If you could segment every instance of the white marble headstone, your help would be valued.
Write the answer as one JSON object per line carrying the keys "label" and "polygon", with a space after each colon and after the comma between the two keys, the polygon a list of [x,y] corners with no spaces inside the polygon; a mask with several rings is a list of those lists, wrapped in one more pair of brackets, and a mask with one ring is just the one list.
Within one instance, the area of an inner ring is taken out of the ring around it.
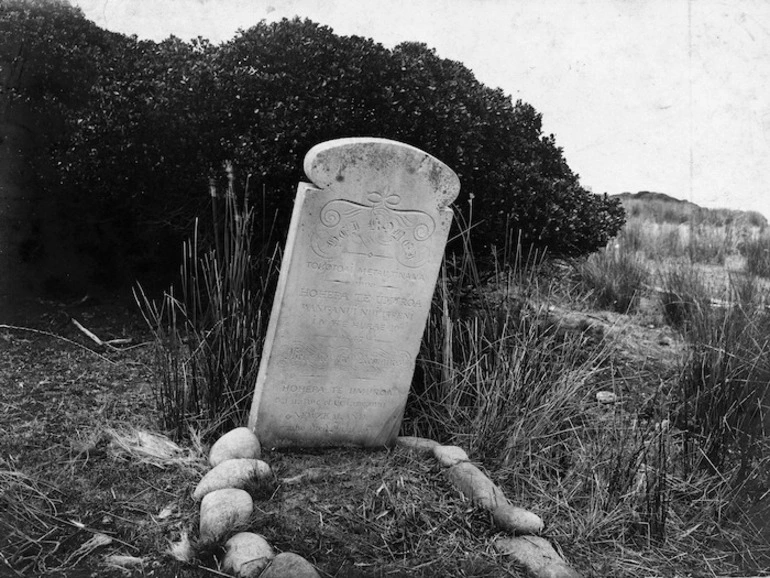
{"label": "white marble headstone", "polygon": [[450,203],[458,196],[460,185],[456,174],[439,160],[413,146],[378,138],[351,138],[326,142],[312,148],[305,157],[304,171],[312,183],[299,185],[256,386],[249,422],[264,447],[319,446],[385,446],[393,444],[398,433],[452,218]]}

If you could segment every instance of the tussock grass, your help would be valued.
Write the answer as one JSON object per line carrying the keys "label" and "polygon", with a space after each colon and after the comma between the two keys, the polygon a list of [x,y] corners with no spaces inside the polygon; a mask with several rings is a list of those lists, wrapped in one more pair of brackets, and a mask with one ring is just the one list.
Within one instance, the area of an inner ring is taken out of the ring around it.
{"label": "tussock grass", "polygon": [[642,260],[622,245],[611,245],[599,252],[591,255],[585,260],[574,264],[575,276],[581,291],[587,294],[595,307],[623,313],[628,313],[636,309],[649,274]]}
{"label": "tussock grass", "polygon": [[702,271],[690,263],[683,263],[677,267],[673,267],[661,274],[662,279],[663,291],[659,294],[659,298],[665,320],[668,324],[677,329],[684,329],[695,320],[703,316],[703,312],[710,307],[711,299],[711,290]]}
{"label": "tussock grass", "polygon": [[232,169],[228,166],[229,186],[223,200],[218,197],[212,184],[212,213],[215,235],[212,249],[200,250],[197,226],[192,240],[184,245],[181,275],[181,291],[177,294],[172,287],[158,303],[150,300],[139,287],[136,293],[137,300],[155,337],[156,399],[162,414],[164,427],[178,439],[185,437],[191,428],[207,435],[222,432],[245,423],[261,354],[273,281],[277,276],[275,255],[252,252],[252,237],[255,233],[255,212],[249,201],[248,188],[239,202],[235,192]]}
{"label": "tussock grass", "polygon": [[[592,257],[579,287],[599,307],[612,307],[630,319],[646,276],[637,254],[678,259],[662,278],[661,306],[665,319],[683,335],[689,349],[681,367],[658,380],[648,374],[644,351],[629,357],[603,334],[559,322],[556,305],[565,295],[563,277],[536,255],[504,260],[516,264],[482,277],[468,242],[465,252],[446,260],[435,295],[401,434],[422,436],[462,446],[515,503],[544,517],[548,538],[562,546],[566,559],[603,576],[682,575],[705,568],[715,576],[770,567],[770,548],[759,538],[745,512],[768,485],[767,386],[769,379],[767,337],[770,333],[759,284],[734,277],[731,294],[715,296],[697,263],[719,263],[741,239],[727,219],[697,227],[668,222],[653,230],[630,223],[616,250]],[[351,451],[302,457],[306,468],[317,458],[326,469],[333,462],[342,471],[319,478],[281,470],[291,457],[270,456],[281,484],[262,495],[254,523],[278,549],[293,550],[336,571],[383,568],[416,576],[464,572],[468,576],[498,575],[501,564],[485,549],[491,529],[488,518],[450,491],[436,466],[397,450],[376,458]],[[260,311],[265,292],[234,293],[213,290],[247,276],[253,255],[229,272],[220,265],[224,244],[206,256],[188,249],[184,279],[194,279],[177,301],[171,294],[147,318],[156,320],[161,368],[170,426],[220,424],[240,409],[236,396],[212,413],[211,383],[230,383],[213,367],[252,368],[261,344],[259,332],[228,325],[230,317]],[[595,395],[604,389],[619,394],[619,403],[600,405]],[[247,298],[260,305],[228,307]],[[254,375],[246,381],[250,394]]]}
{"label": "tussock grass", "polygon": [[729,209],[709,208],[704,208],[688,202],[671,198],[663,199],[653,199],[648,194],[647,198],[641,199],[624,198],[622,202],[629,218],[643,220],[654,223],[669,223],[674,224],[691,223],[718,227],[735,226],[751,228],[764,229],[768,223],[765,217],[754,211],[742,211]]}
{"label": "tussock grass", "polygon": [[640,252],[650,260],[687,259],[693,263],[725,265],[729,257],[744,252],[747,245],[753,243],[767,227],[767,220],[759,213],[719,209],[707,209],[682,201],[653,198],[654,195],[639,199],[624,199],[623,204],[627,214],[627,222],[617,239],[619,244],[631,252]]}
{"label": "tussock grass", "polygon": [[764,235],[754,239],[748,240],[741,249],[746,258],[746,267],[749,274],[765,278],[770,278],[770,236]]}
{"label": "tussock grass", "polygon": [[599,389],[622,392],[621,383],[644,369],[618,357],[613,343],[584,330],[560,331],[551,311],[561,292],[534,267],[498,274],[490,285],[474,286],[474,302],[462,304],[453,286],[473,286],[473,279],[445,273],[437,292],[404,427],[405,435],[420,435],[463,446],[485,466],[514,502],[539,514],[546,520],[548,536],[566,538],[568,559],[595,561],[598,550],[608,553],[602,575],[626,576],[684,571],[703,564],[703,543],[722,556],[717,564],[723,573],[767,565],[770,549],[764,548],[745,513],[747,489],[766,485],[767,455],[766,417],[768,376],[764,368],[768,330],[752,303],[762,303],[757,286],[736,281],[731,298],[744,304],[728,311],[714,306],[713,290],[700,275],[698,267],[687,260],[688,266],[669,268],[660,302],[667,320],[688,335],[689,356],[677,376],[652,388],[646,405],[599,405],[594,396]]}
{"label": "tussock grass", "polygon": [[684,328],[685,336],[691,345],[681,381],[681,396],[683,401],[678,418],[689,433],[697,438],[698,452],[692,452],[693,467],[705,467],[724,476],[728,470],[736,476],[735,483],[741,483],[757,465],[757,461],[768,463],[767,430],[770,414],[770,314],[765,306],[766,299],[753,277],[733,278],[731,290],[719,304],[688,309]]}
{"label": "tussock grass", "polygon": [[744,229],[735,224],[719,226],[708,224],[680,223],[676,224],[668,222],[657,223],[636,219],[630,219],[617,238],[617,243],[627,251],[640,252],[648,258],[655,260],[674,259],[687,259],[695,263],[724,265],[729,255],[737,255],[742,245],[755,234],[753,229]]}

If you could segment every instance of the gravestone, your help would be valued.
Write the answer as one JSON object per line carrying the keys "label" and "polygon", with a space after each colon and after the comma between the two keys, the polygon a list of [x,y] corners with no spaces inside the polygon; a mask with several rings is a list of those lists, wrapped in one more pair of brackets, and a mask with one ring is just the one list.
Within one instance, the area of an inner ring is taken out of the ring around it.
{"label": "gravestone", "polygon": [[363,446],[391,446],[398,434],[453,215],[448,205],[456,198],[461,184],[454,172],[437,159],[413,146],[378,138],[353,138],[330,141],[311,148],[304,161],[305,173],[313,184],[299,184],[248,423],[264,447]]}

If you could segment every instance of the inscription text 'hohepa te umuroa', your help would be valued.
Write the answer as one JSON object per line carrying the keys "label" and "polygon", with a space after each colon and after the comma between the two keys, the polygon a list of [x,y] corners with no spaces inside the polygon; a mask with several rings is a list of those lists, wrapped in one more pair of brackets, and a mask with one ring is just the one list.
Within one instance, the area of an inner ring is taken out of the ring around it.
{"label": "inscription text 'hohepa te umuroa'", "polygon": [[304,170],[314,184],[300,184],[266,340],[249,423],[266,446],[339,445],[382,446],[393,442],[398,432],[451,221],[451,210],[447,207],[460,189],[455,173],[431,156],[408,145],[380,139],[344,139],[318,145],[307,154]]}

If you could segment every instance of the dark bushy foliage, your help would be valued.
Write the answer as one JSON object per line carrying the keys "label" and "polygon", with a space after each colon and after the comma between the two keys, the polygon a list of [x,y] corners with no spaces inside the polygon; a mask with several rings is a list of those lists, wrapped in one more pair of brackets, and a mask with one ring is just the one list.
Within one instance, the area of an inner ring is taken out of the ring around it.
{"label": "dark bushy foliage", "polygon": [[472,238],[479,255],[492,245],[501,248],[511,239],[561,255],[581,255],[598,249],[623,225],[624,213],[618,201],[588,193],[568,167],[552,136],[542,135],[541,116],[528,103],[514,102],[500,90],[486,87],[461,63],[443,59],[423,44],[406,43],[389,50],[367,38],[336,36],[329,27],[297,19],[268,24],[263,22],[218,47],[200,39],[189,43],[173,38],[157,43],[122,37],[100,53],[98,72],[81,104],[66,110],[67,138],[56,151],[57,170],[68,201],[78,215],[109,224],[96,245],[128,246],[129,253],[156,252],[167,234],[183,236],[207,199],[208,180],[227,158],[240,168],[242,179],[250,172],[252,189],[268,191],[263,206],[268,222],[278,213],[279,232],[288,221],[297,181],[303,180],[302,160],[309,147],[328,139],[353,136],[375,136],[403,141],[430,152],[458,172],[463,186],[460,208],[475,226]]}
{"label": "dark bushy foliage", "polygon": [[0,62],[9,64],[3,75],[3,91],[9,99],[20,99],[38,106],[44,102],[51,106],[70,106],[85,99],[91,83],[97,76],[103,50],[122,36],[102,30],[84,18],[81,11],[60,0],[0,0]]}
{"label": "dark bushy foliage", "polygon": [[[102,30],[63,0],[0,0],[0,126],[0,139],[10,136],[14,149],[9,159],[4,159],[12,169],[5,175],[18,175],[16,183],[29,204],[29,210],[6,207],[11,212],[2,216],[27,224],[25,238],[20,239],[22,261],[35,264],[39,269],[36,273],[47,278],[43,285],[55,292],[68,291],[67,283],[61,283],[60,274],[79,278],[98,257],[100,243],[85,244],[96,228],[90,201],[85,193],[80,195],[60,186],[59,167],[50,153],[71,136],[64,119],[77,119],[79,110],[89,105],[91,85],[97,81],[106,64],[106,56],[123,42],[126,37]],[[115,262],[114,253],[104,254],[106,263]],[[79,210],[84,203],[89,211]]]}

